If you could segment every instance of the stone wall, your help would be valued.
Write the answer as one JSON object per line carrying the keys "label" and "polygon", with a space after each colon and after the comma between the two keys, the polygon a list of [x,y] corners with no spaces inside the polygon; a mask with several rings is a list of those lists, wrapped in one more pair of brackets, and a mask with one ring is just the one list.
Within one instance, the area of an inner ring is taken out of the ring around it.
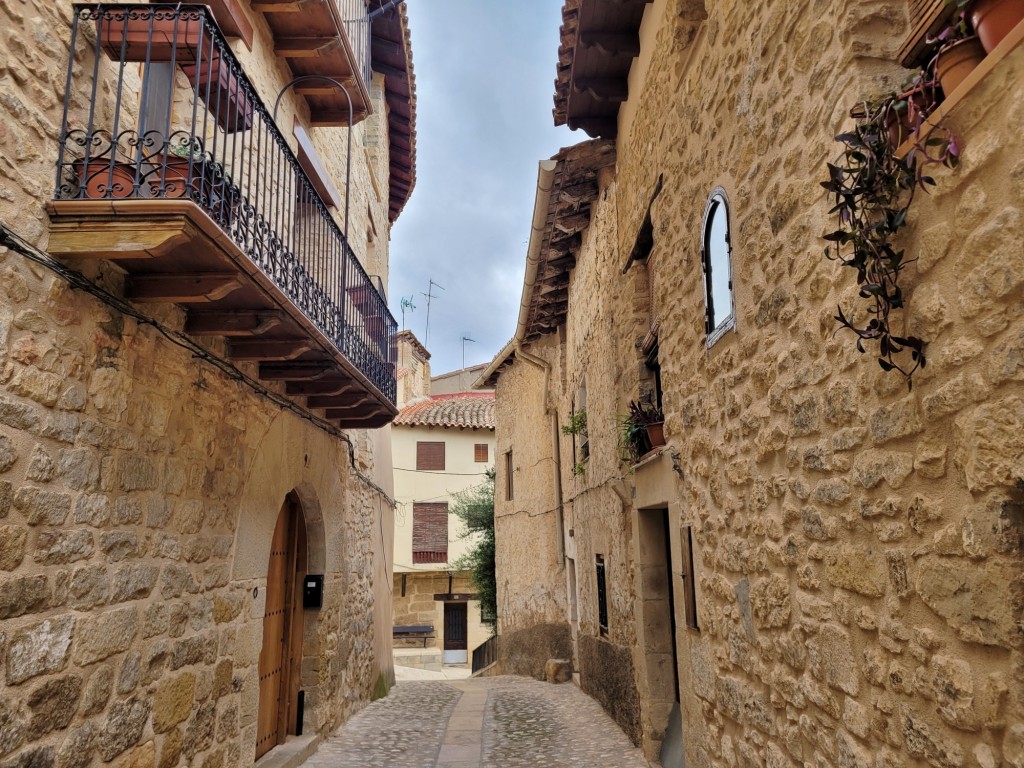
{"label": "stone wall", "polygon": [[[390,458],[368,434],[352,431],[347,442],[320,431],[176,346],[149,325],[141,325],[9,250],[0,249],[0,765],[72,768],[102,763],[168,767],[186,763],[211,768],[251,764],[255,747],[259,660],[270,540],[284,497],[294,491],[302,502],[309,540],[309,571],[325,575],[324,607],[306,612],[301,685],[306,692],[305,732],[324,734],[341,723],[391,680],[389,592],[383,574],[392,555],[379,542],[391,541],[390,504],[369,481],[390,490]],[[45,250],[47,220],[43,202],[51,197],[70,33],[70,2],[0,0],[0,220]],[[356,143],[351,232],[375,227],[387,246],[387,151],[361,151]],[[252,13],[257,35],[251,54],[236,40],[233,46],[268,104],[291,74],[274,58],[266,24]],[[343,178],[344,129],[311,132],[334,178]],[[281,126],[309,118],[304,104],[290,95],[282,103]],[[116,293],[121,281],[116,269],[81,266]],[[184,315],[175,307],[151,310],[162,323],[180,330]],[[368,271],[386,269],[386,249],[373,255],[354,237],[354,251],[374,261]]]}
{"label": "stone wall", "polygon": [[[499,446],[539,440],[519,418],[545,390],[564,423],[580,381],[586,379],[591,453],[584,475],[573,477],[563,442],[562,481],[572,514],[578,576],[581,675],[611,678],[616,670],[588,649],[598,644],[630,648],[641,711],[652,706],[642,650],[631,643],[644,593],[630,500],[639,477],[618,459],[614,421],[648,386],[637,345],[657,319],[669,448],[665,467],[676,492],[669,498],[682,722],[687,764],[703,766],[1024,766],[1024,459],[1023,273],[1020,256],[1023,169],[1017,128],[1024,103],[1024,46],[1012,51],[948,117],[964,148],[959,170],[937,170],[934,194],[918,196],[899,246],[919,260],[906,273],[907,306],[898,322],[928,342],[929,366],[915,374],[913,391],[836,329],[835,307],[856,302],[852,272],[822,258],[821,234],[832,226],[819,184],[853,102],[898,86],[904,74],[892,61],[908,27],[902,2],[755,3],[657,0],[647,8],[643,45],[652,52],[647,74],[621,114],[615,175],[606,179],[572,277],[562,353],[548,340],[527,349],[550,360],[565,356],[565,373],[547,379],[519,359],[498,380]],[[708,196],[720,185],[729,197],[737,329],[707,348],[700,254],[701,223]],[[684,630],[681,530],[692,524],[697,565],[699,631]],[[655,245],[649,262],[621,275],[660,174],[665,184],[651,210]],[[499,528],[499,585],[505,553],[555,533],[541,516],[537,525]],[[609,559],[609,638],[597,637],[593,554]],[[541,586],[505,590],[502,611],[515,616],[542,589],[558,590],[564,578],[554,566]],[[654,299],[645,306],[642,288],[650,277]],[[649,757],[659,745],[644,738]],[[534,507],[551,509],[551,496]]]}

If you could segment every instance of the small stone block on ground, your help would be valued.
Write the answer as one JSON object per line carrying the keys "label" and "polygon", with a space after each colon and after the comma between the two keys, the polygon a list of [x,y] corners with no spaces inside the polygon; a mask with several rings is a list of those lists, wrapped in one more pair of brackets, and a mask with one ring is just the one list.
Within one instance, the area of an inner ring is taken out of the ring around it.
{"label": "small stone block on ground", "polygon": [[547,682],[555,684],[569,682],[572,678],[573,669],[571,660],[561,659],[549,659],[545,665],[545,675]]}

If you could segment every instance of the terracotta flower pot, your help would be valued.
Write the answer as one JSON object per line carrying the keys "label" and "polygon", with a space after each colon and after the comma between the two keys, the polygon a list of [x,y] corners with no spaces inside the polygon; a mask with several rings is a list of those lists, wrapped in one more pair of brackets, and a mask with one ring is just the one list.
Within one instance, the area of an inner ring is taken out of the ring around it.
{"label": "terracotta flower pot", "polygon": [[971,21],[980,39],[986,53],[990,53],[1007,34],[1018,24],[1024,21],[1024,2],[1020,0],[974,0],[968,8]]}
{"label": "terracotta flower pot", "polygon": [[985,58],[985,50],[977,37],[970,37],[956,42],[943,48],[939,53],[936,62],[936,74],[941,84],[943,93],[947,95],[951,94],[970,73]]}
{"label": "terracotta flower pot", "polygon": [[664,433],[664,426],[663,422],[654,422],[646,425],[647,434],[651,445],[654,448],[666,445]]}
{"label": "terracotta flower pot", "polygon": [[117,10],[104,14],[98,21],[102,49],[115,61],[121,60],[123,52],[124,61],[143,61],[170,62],[173,58],[178,62],[190,62],[195,60],[196,49],[202,35],[204,44],[208,45],[210,32],[199,19],[186,19],[165,11],[146,13]]}
{"label": "terracotta flower pot", "polygon": [[203,57],[196,63],[183,65],[182,70],[207,106],[219,126],[228,133],[247,130],[252,127],[253,107],[227,62],[215,51],[212,60]]}
{"label": "terracotta flower pot", "polygon": [[[189,165],[189,157],[175,155],[164,155],[148,177],[148,181],[153,197],[166,199],[173,198],[192,197],[188,193]],[[192,161],[192,187],[198,190],[203,169],[203,162],[200,158]]]}
{"label": "terracotta flower pot", "polygon": [[899,112],[894,110],[889,112],[887,120],[887,126],[890,140],[894,147],[898,147],[904,142],[918,129],[919,125],[927,114],[929,100],[924,92],[919,90],[906,93],[903,97],[906,101],[906,109]]}
{"label": "terracotta flower pot", "polygon": [[76,160],[72,165],[81,186],[85,190],[84,197],[90,199],[107,199],[116,198],[120,199],[130,197],[134,191],[134,167],[120,162],[115,162],[111,168],[110,160],[91,159],[87,165],[83,160]]}

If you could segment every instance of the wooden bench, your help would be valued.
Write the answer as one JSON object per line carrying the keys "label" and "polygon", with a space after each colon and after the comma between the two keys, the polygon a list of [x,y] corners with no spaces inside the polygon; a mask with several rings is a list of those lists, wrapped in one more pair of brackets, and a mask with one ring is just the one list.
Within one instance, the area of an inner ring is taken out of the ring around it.
{"label": "wooden bench", "polygon": [[433,625],[403,625],[399,626],[393,626],[393,639],[423,639],[423,647],[426,648],[427,641],[434,638],[434,629]]}

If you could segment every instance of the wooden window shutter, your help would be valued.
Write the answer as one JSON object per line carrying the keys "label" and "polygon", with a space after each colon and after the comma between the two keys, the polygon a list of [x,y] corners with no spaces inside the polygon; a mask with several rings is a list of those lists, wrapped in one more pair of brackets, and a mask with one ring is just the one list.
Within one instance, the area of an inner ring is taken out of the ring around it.
{"label": "wooden window shutter", "polygon": [[445,442],[417,442],[416,467],[417,470],[435,471],[445,471]]}
{"label": "wooden window shutter", "polygon": [[955,11],[955,5],[943,0],[908,0],[911,32],[898,50],[898,62],[906,67],[915,67],[923,63],[929,54],[928,38],[935,36],[943,29]]}
{"label": "wooden window shutter", "polygon": [[486,444],[475,444],[474,449],[474,462],[483,462],[485,463],[489,461],[489,446]]}
{"label": "wooden window shutter", "polygon": [[429,563],[443,563],[447,562],[448,544],[448,503],[413,503],[413,535],[412,552],[414,564]]}

